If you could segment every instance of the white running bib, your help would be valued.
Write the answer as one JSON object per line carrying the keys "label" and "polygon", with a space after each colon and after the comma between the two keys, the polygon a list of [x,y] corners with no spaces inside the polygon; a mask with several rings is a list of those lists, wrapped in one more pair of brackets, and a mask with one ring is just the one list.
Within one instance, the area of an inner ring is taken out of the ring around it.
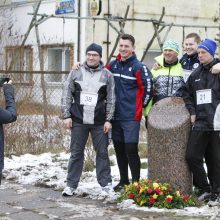
{"label": "white running bib", "polygon": [[204,90],[198,90],[196,91],[197,101],[197,105],[204,104],[212,103],[212,96],[211,89],[206,89]]}
{"label": "white running bib", "polygon": [[80,104],[83,105],[92,106],[96,106],[98,97],[98,94],[94,93],[86,92],[81,92],[80,97]]}

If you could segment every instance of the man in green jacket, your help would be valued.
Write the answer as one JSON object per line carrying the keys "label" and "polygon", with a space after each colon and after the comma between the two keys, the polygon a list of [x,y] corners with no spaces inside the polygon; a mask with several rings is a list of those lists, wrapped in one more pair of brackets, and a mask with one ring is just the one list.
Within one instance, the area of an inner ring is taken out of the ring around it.
{"label": "man in green jacket", "polygon": [[174,40],[170,39],[166,41],[165,42],[163,46],[163,53],[159,56],[155,58],[156,62],[160,67],[161,68],[154,68],[151,70],[153,77],[153,90],[154,90],[152,99],[148,106],[145,109],[145,116],[147,116],[150,109],[153,104],[162,99],[168,97],[177,96],[181,96],[181,92],[180,90],[183,85],[184,85],[183,72],[182,67],[178,59],[179,49],[179,44]]}

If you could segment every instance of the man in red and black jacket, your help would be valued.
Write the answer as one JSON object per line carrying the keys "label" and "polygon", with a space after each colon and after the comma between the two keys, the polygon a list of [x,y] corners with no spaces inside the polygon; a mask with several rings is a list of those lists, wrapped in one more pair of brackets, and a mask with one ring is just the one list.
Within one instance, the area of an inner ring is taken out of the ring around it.
{"label": "man in red and black jacket", "polygon": [[106,66],[114,75],[116,100],[115,103],[115,112],[112,123],[112,137],[117,159],[120,175],[120,181],[118,185],[114,187],[115,191],[119,190],[129,183],[128,172],[128,164],[130,168],[132,177],[132,182],[139,181],[140,175],[140,158],[138,154],[138,145],[139,139],[140,121],[142,117],[142,108],[146,106],[152,97],[152,93],[153,89],[152,84],[152,75],[148,68],[139,61],[134,53],[135,43],[134,37],[128,34],[123,34],[119,42],[119,54],[116,59]]}

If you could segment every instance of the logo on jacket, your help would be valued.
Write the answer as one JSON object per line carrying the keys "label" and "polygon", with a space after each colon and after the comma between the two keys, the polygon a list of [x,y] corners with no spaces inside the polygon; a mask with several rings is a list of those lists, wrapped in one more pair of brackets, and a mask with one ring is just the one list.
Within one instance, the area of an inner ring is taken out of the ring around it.
{"label": "logo on jacket", "polygon": [[144,67],[143,65],[145,76],[148,76],[148,71],[145,65]]}
{"label": "logo on jacket", "polygon": [[129,71],[133,70],[132,69],[132,67],[129,67]]}
{"label": "logo on jacket", "polygon": [[195,69],[198,68],[199,64],[200,63],[196,63],[194,64],[193,65],[194,70]]}

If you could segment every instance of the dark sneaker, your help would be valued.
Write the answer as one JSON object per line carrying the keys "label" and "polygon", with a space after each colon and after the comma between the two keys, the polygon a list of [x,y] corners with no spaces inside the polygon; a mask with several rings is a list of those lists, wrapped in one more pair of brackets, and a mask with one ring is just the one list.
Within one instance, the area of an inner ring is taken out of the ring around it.
{"label": "dark sneaker", "polygon": [[66,187],[65,188],[62,193],[63,196],[71,196],[75,194],[76,189],[74,188],[72,188],[68,186]]}
{"label": "dark sneaker", "polygon": [[207,202],[208,206],[212,207],[215,206],[219,206],[220,204],[220,194],[214,193],[212,193],[211,197],[208,203]]}
{"label": "dark sneaker", "polygon": [[118,192],[122,190],[122,188],[123,190],[125,185],[129,185],[129,183],[127,183],[127,184],[119,182],[114,188],[113,188],[115,192]]}
{"label": "dark sneaker", "polygon": [[208,200],[211,196],[211,192],[205,192],[201,193],[199,196],[198,194],[198,199],[199,201],[203,201]]}
{"label": "dark sneaker", "polygon": [[211,196],[211,192],[209,191],[207,191],[200,189],[197,188],[195,191],[195,195],[197,196],[198,201],[205,201],[209,200]]}

